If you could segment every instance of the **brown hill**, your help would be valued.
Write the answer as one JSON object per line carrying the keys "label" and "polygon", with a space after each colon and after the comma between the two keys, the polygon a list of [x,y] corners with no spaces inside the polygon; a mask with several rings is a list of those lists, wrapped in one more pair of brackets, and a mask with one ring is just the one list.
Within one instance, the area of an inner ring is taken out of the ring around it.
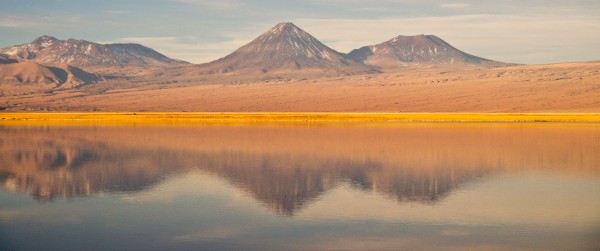
{"label": "brown hill", "polygon": [[32,62],[20,62],[14,63],[0,64],[0,81],[2,84],[13,85],[28,85],[35,84],[39,89],[71,88],[98,81],[102,78],[94,74],[89,73],[79,68],[67,65],[60,65],[56,67],[52,66],[46,66]]}
{"label": "brown hill", "polygon": [[79,67],[108,66],[162,66],[183,65],[190,64],[186,62],[169,58],[147,47],[137,44],[100,44],[83,40],[67,39],[69,40],[60,40],[50,36],[42,36],[30,43],[18,45],[11,47],[0,49],[0,54],[6,54],[11,57],[21,61],[31,61],[46,64],[67,64]]}
{"label": "brown hill", "polygon": [[433,35],[419,35],[415,36],[398,36],[385,42],[375,45],[361,47],[350,52],[348,56],[355,60],[367,64],[387,68],[391,68],[404,67],[414,65],[435,65],[460,67],[469,66],[488,66],[492,67],[505,66],[510,65],[505,63],[494,61],[471,55],[457,49],[438,37]]}
{"label": "brown hill", "polygon": [[361,73],[374,72],[376,69],[350,59],[344,54],[331,49],[303,30],[291,23],[280,23],[247,44],[225,57],[212,62],[195,66],[191,71],[196,75],[213,74],[257,74],[262,75],[274,73],[316,73],[328,75],[339,74]]}

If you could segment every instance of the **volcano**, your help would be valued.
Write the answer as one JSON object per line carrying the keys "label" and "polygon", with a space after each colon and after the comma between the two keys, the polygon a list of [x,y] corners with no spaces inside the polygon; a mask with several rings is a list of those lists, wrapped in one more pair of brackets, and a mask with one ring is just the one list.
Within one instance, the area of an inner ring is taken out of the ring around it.
{"label": "volcano", "polygon": [[278,24],[249,43],[241,47],[234,52],[218,60],[196,66],[200,73],[205,74],[240,73],[244,74],[257,73],[263,74],[276,73],[303,72],[340,73],[346,73],[359,72],[363,73],[376,71],[375,67],[368,66],[349,58],[344,54],[330,48],[305,31],[290,22],[286,22]]}
{"label": "volcano", "polygon": [[468,66],[474,66],[497,67],[509,65],[505,63],[495,61],[479,57],[469,54],[457,49],[437,36],[431,35],[401,36],[401,35],[379,44],[361,47],[350,52],[347,56],[354,60],[363,63],[388,69],[416,65],[449,66],[461,67]]}

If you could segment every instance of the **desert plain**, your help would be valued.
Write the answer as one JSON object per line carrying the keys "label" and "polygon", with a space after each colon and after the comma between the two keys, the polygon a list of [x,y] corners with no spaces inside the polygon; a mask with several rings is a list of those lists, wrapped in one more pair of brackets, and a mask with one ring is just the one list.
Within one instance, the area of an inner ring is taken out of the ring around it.
{"label": "desert plain", "polygon": [[17,93],[8,85],[1,85],[0,107],[10,111],[79,111],[112,112],[116,111],[161,112],[340,112],[435,113],[439,112],[482,113],[600,113],[600,62],[580,62],[543,65],[519,65],[495,68],[434,68],[399,69],[385,73],[303,79],[283,78],[230,83],[220,82],[195,83],[193,79],[182,77],[155,78],[142,85],[101,90],[93,84],[74,89],[57,90],[45,94],[35,90],[23,93],[23,86],[19,86]]}

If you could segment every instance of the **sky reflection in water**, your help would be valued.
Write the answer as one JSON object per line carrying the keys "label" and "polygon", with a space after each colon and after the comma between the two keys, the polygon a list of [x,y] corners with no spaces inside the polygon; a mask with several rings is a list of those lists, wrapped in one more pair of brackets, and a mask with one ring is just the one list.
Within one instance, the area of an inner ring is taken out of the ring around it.
{"label": "sky reflection in water", "polygon": [[385,125],[260,126],[135,127],[0,127],[0,185],[0,249],[156,249],[271,249],[275,250],[346,249],[360,250],[409,248],[418,249],[578,249],[598,249],[600,243],[600,125],[438,124],[389,124]]}

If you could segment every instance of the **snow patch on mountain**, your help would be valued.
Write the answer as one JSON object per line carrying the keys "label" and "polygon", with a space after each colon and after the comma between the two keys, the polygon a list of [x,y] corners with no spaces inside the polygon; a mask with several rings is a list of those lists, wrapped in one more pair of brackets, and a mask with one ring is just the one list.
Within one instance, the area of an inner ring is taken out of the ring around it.
{"label": "snow patch on mountain", "polygon": [[60,40],[50,36],[45,35],[40,37],[29,43],[6,48],[0,49],[0,54],[6,54],[20,61],[31,61],[46,64],[57,64],[66,63],[80,67],[105,66],[159,66],[180,65],[187,64],[187,62],[171,59],[151,49],[138,44],[100,44],[82,40],[71,39],[65,40]]}

